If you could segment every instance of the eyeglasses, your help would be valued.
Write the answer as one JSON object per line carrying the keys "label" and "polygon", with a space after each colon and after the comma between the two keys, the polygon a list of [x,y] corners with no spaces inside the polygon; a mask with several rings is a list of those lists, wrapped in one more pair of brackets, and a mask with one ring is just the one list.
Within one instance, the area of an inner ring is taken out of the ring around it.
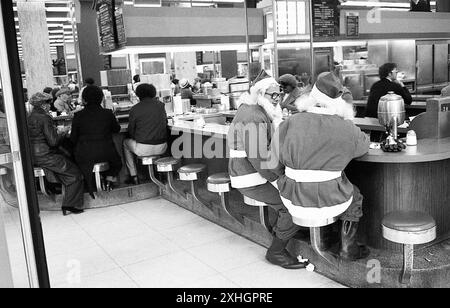
{"label": "eyeglasses", "polygon": [[282,95],[278,92],[267,93],[266,91],[265,95],[269,95],[270,96],[272,100],[276,100]]}

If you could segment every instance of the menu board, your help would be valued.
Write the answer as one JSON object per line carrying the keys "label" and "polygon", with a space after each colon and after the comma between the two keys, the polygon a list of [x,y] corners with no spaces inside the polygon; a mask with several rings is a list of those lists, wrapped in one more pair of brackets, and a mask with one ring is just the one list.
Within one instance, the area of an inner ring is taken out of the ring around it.
{"label": "menu board", "polygon": [[359,37],[359,16],[346,16],[346,35],[348,38],[353,37]]}
{"label": "menu board", "polygon": [[115,10],[115,20],[117,39],[117,46],[118,48],[125,47],[127,42],[126,37],[124,24],[122,8],[119,8]]}
{"label": "menu board", "polygon": [[324,38],[326,39],[333,38],[339,35],[339,9],[338,11],[339,0],[312,0],[313,8],[312,12],[313,18],[313,38]]}
{"label": "menu board", "polygon": [[114,5],[113,0],[99,0],[97,8],[97,15],[99,38],[99,43],[102,51],[105,52],[111,51],[116,48],[116,44],[114,26],[114,17],[113,12],[114,14],[113,5]]}

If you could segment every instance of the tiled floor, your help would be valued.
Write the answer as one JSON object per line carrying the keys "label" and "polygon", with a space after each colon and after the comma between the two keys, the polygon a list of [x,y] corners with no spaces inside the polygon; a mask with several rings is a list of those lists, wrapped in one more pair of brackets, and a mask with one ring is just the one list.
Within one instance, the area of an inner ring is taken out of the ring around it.
{"label": "tiled floor", "polygon": [[[318,274],[300,270],[289,271],[270,264],[264,259],[266,249],[171,203],[159,198],[109,208],[90,210],[81,215],[70,215],[65,217],[59,212],[42,212],[42,221],[52,287],[163,287],[222,288],[244,287],[248,288],[259,287],[264,288],[289,287],[343,287],[338,284]],[[17,210],[3,207],[2,211],[6,224],[10,245],[13,251],[20,252],[20,236]],[[16,260],[14,265],[15,271],[15,282],[18,286],[25,284],[24,261]]]}

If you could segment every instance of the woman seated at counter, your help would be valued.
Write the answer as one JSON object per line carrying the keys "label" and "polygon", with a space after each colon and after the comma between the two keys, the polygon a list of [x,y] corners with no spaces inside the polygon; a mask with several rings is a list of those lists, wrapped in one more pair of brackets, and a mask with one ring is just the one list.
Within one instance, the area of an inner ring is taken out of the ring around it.
{"label": "woman seated at counter", "polygon": [[130,138],[124,140],[124,154],[127,167],[129,171],[130,177],[125,183],[130,184],[138,184],[137,172],[135,163],[134,154],[138,156],[150,156],[161,155],[165,153],[167,149],[167,141],[168,137],[167,124],[167,117],[164,104],[156,97],[157,91],[153,85],[143,83],[138,86],[136,90],[136,94],[139,98],[140,102],[132,107],[129,114],[129,118],[128,133]]}
{"label": "woman seated at counter", "polygon": [[65,132],[59,134],[49,114],[50,106],[53,99],[51,95],[44,93],[36,93],[31,98],[29,102],[34,107],[28,118],[29,137],[32,151],[34,165],[44,169],[48,182],[60,182],[65,188],[65,194],[62,203],[62,209],[64,216],[68,212],[79,214],[83,212],[84,193],[82,181],[82,174],[76,165],[69,159],[58,151],[57,147],[65,136]]}
{"label": "woman seated at counter", "polygon": [[109,162],[109,170],[103,173],[106,177],[106,186],[107,190],[111,190],[117,180],[117,176],[122,167],[121,158],[118,153],[113,142],[113,133],[120,133],[120,126],[111,110],[100,107],[104,97],[103,91],[97,86],[87,86],[83,91],[83,100],[86,106],[83,110],[76,113],[73,119],[70,139],[74,147],[74,154],[75,160],[82,172],[89,192],[92,198],[95,198],[93,194],[95,187],[93,179],[93,168],[96,163],[105,162]]}

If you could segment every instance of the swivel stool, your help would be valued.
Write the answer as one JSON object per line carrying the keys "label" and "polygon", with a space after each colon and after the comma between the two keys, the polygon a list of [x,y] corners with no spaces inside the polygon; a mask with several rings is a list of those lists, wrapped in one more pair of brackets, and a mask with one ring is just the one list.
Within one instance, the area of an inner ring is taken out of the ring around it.
{"label": "swivel stool", "polygon": [[109,163],[105,162],[101,162],[94,165],[92,173],[93,172],[95,175],[95,177],[97,192],[99,192],[103,190],[105,190],[102,184],[101,177],[101,172],[105,172],[105,171],[109,170]]}
{"label": "swivel stool", "polygon": [[384,238],[392,242],[403,244],[403,266],[400,278],[400,282],[403,284],[409,284],[411,277],[413,268],[414,256],[414,245],[428,243],[432,241],[436,238],[436,223],[432,216],[425,213],[416,211],[394,211],[385,215],[382,221],[382,233]]}
{"label": "swivel stool", "polygon": [[156,161],[156,160],[160,158],[160,156],[141,156],[137,158],[140,160],[142,160],[142,165],[147,166],[148,168],[150,178],[154,183],[158,185],[160,189],[164,189],[164,184],[156,178],[154,171],[154,165]]}
{"label": "swivel stool", "polygon": [[212,210],[212,206],[209,203],[202,200],[198,193],[196,183],[198,179],[198,175],[202,172],[206,170],[206,165],[202,164],[191,164],[182,167],[178,169],[179,179],[182,181],[186,181],[190,182],[190,185],[191,193],[194,199],[198,202],[206,207],[210,210]]}
{"label": "swivel stool", "polygon": [[160,172],[167,173],[168,183],[170,190],[182,198],[186,198],[185,197],[184,193],[179,192],[175,187],[174,184],[173,172],[175,171],[176,165],[178,165],[180,161],[181,160],[171,157],[165,157],[159,159],[155,161],[155,163],[157,167],[157,171]]}
{"label": "swivel stool", "polygon": [[250,206],[252,206],[259,207],[259,211],[260,223],[265,227],[267,231],[271,232],[272,230],[271,226],[269,225],[268,208],[268,204],[256,200],[251,198],[244,195],[244,203]]}
{"label": "swivel stool", "polygon": [[229,200],[226,194],[230,192],[231,188],[231,182],[230,177],[228,173],[218,173],[212,175],[207,178],[207,187],[208,191],[219,194],[220,198],[220,203],[223,210],[231,219],[237,220],[240,224],[244,225],[244,220],[242,216],[238,215],[232,215],[228,209],[229,207]]}
{"label": "swivel stool", "polygon": [[34,174],[35,178],[39,178],[39,184],[41,192],[46,196],[49,197],[49,195],[46,189],[45,184],[45,179],[44,181],[45,176],[45,172],[42,168],[38,167],[35,167],[34,170]]}

